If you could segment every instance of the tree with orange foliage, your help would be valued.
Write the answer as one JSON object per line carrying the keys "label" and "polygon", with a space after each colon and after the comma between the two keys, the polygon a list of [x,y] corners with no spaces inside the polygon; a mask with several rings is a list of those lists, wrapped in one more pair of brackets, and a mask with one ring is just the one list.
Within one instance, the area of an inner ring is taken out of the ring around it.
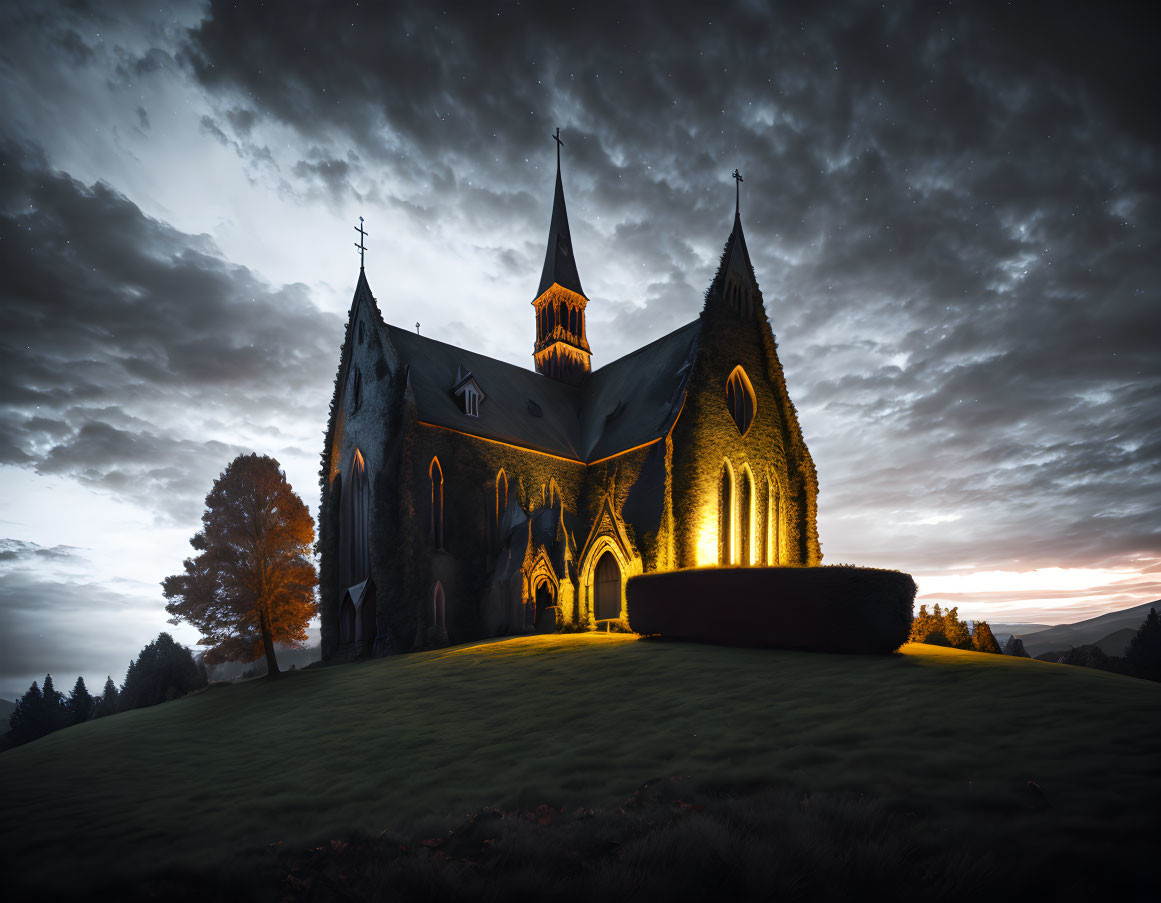
{"label": "tree with orange foliage", "polygon": [[276,459],[253,454],[236,457],[215,482],[206,499],[202,528],[189,542],[200,553],[184,562],[184,573],[167,577],[162,583],[170,623],[189,622],[204,634],[198,645],[209,646],[204,659],[207,664],[235,661],[251,662],[265,654],[270,678],[279,675],[274,643],[300,643],[306,639],[305,626],[317,610],[314,592],[318,578],[311,554],[315,526],[307,508],[290,487]]}

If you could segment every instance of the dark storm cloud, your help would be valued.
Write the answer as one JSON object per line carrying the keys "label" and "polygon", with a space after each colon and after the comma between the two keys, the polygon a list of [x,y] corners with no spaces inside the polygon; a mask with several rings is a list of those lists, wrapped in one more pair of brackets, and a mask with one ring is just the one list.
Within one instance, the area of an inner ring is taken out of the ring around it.
{"label": "dark storm cloud", "polygon": [[209,238],[185,234],[143,214],[134,204],[104,183],[87,186],[48,168],[36,150],[7,146],[0,150],[0,266],[5,274],[0,423],[4,436],[0,461],[71,477],[87,485],[146,504],[164,517],[189,517],[223,465],[242,448],[205,437],[206,429],[278,416],[294,420],[304,404],[324,407],[341,328],[338,318],[318,312],[302,285],[272,286],[247,269],[225,261]]}
{"label": "dark storm cloud", "polygon": [[[307,143],[348,148],[416,190],[416,217],[487,223],[503,197],[504,216],[539,224],[544,212],[525,161],[549,162],[551,127],[563,126],[572,226],[587,287],[603,259],[649,273],[645,297],[628,297],[609,284],[589,310],[627,341],[665,332],[694,316],[728,225],[728,171],[740,165],[748,242],[822,479],[822,508],[858,526],[843,535],[843,548],[871,560],[934,570],[957,561],[1108,564],[1158,552],[1161,495],[1158,336],[1159,239],[1157,82],[1147,30],[1132,6],[880,4],[707,6],[667,4],[663,12],[620,3],[578,7],[394,4],[388,9],[212,4],[182,59],[225,107],[253,114],[235,127],[241,137],[263,116],[297,130]],[[537,267],[536,248],[497,252],[500,265]]]}

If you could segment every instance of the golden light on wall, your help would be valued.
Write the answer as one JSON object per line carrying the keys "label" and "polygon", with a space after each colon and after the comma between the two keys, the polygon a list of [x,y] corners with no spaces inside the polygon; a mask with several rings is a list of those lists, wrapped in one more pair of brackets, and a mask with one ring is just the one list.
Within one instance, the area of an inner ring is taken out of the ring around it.
{"label": "golden light on wall", "polygon": [[719,556],[718,516],[716,500],[710,500],[703,504],[696,518],[696,537],[697,535],[695,562],[698,567],[717,565]]}

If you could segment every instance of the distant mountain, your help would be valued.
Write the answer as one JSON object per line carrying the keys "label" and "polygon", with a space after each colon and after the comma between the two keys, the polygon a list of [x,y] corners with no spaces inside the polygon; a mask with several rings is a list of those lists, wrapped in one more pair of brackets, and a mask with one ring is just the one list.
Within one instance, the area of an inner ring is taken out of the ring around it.
{"label": "distant mountain", "polygon": [[1013,635],[1021,636],[1041,630],[1048,629],[1049,625],[1026,623],[1014,623],[1010,624],[1002,623],[990,624],[989,625],[997,641],[1001,646]]}
{"label": "distant mountain", "polygon": [[1113,632],[1095,643],[1106,655],[1122,657],[1127,647],[1137,631],[1138,627],[1124,627]]}
{"label": "distant mountain", "polygon": [[1103,643],[1107,640],[1117,642],[1116,636],[1123,630],[1136,631],[1148,615],[1150,608],[1158,608],[1161,612],[1161,600],[1159,600],[1071,624],[1059,625],[1028,633],[1014,633],[1022,640],[1029,655],[1033,657],[1055,650],[1065,650],[1087,644],[1098,644],[1106,654],[1122,655],[1128,640],[1115,652],[1104,647]]}
{"label": "distant mountain", "polygon": [[8,730],[8,725],[9,719],[12,713],[16,708],[16,703],[5,699],[0,699],[0,735]]}

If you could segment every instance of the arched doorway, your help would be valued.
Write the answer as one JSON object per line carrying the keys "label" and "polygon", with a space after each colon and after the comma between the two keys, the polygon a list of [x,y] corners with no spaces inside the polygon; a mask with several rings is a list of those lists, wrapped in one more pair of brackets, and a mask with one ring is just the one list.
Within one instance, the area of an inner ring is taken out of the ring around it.
{"label": "arched doorway", "polygon": [[596,620],[614,619],[621,617],[621,571],[615,556],[609,551],[605,551],[597,562],[594,577],[594,615]]}
{"label": "arched doorway", "polygon": [[542,577],[535,590],[535,611],[534,628],[539,631],[547,631],[555,628],[555,618],[551,612],[546,614],[547,610],[555,604],[555,595],[553,586],[548,579]]}
{"label": "arched doorway", "polygon": [[354,643],[356,637],[356,611],[349,594],[346,594],[341,606],[339,622],[340,630],[340,644]]}

